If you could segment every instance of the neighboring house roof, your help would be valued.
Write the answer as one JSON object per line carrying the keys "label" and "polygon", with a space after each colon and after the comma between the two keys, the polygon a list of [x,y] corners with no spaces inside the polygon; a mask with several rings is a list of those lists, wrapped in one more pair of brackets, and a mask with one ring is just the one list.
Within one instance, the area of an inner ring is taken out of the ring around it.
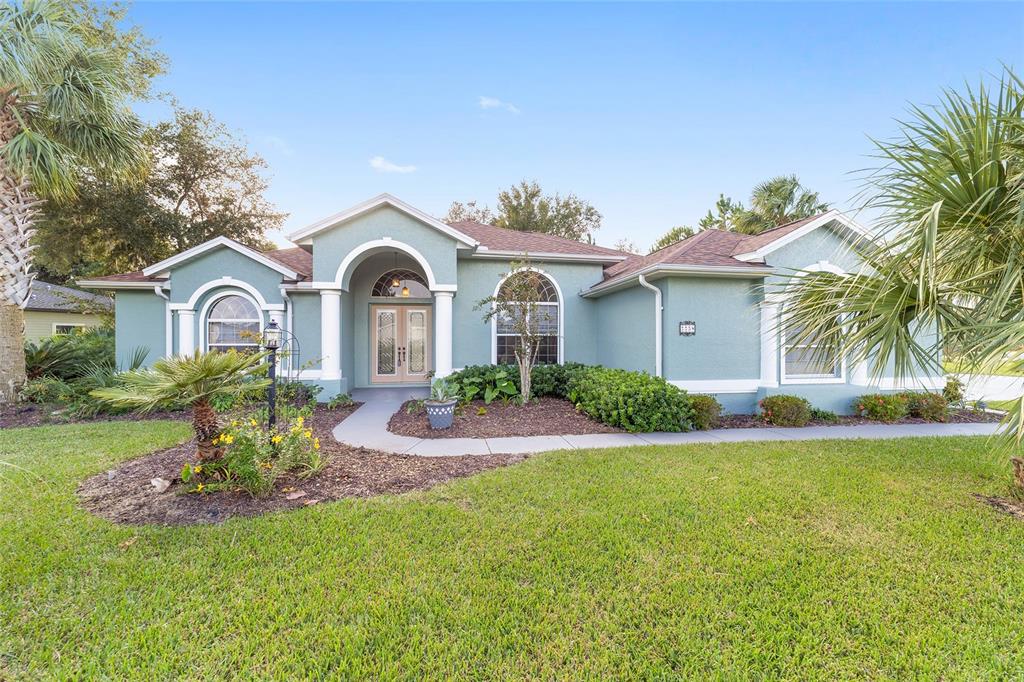
{"label": "neighboring house roof", "polygon": [[85,292],[67,287],[35,280],[31,283],[30,294],[25,309],[32,311],[66,312],[79,313],[84,308],[94,310],[100,308],[107,310],[112,309],[112,301],[106,296]]}
{"label": "neighboring house roof", "polygon": [[565,238],[541,233],[518,231],[472,221],[451,222],[452,227],[470,236],[479,243],[475,255],[500,257],[515,254],[574,256],[587,257],[600,262],[617,262],[627,259],[630,255],[614,249],[588,244]]}
{"label": "neighboring house roof", "polygon": [[416,219],[456,240],[466,247],[476,247],[476,241],[464,233],[387,193],[383,193],[369,200],[356,205],[288,235],[288,239],[299,244],[310,244],[313,236],[319,233],[333,228],[341,224],[384,206],[389,206]]}

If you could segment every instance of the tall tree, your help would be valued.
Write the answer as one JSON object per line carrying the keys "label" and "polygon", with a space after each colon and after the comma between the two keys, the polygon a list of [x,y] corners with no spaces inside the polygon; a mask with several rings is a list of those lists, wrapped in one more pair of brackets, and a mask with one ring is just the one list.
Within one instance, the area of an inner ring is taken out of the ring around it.
{"label": "tall tree", "polygon": [[56,0],[27,0],[0,4],[0,402],[12,400],[25,376],[23,347],[24,321],[22,313],[33,277],[31,240],[42,199],[74,197],[80,178],[91,172],[116,181],[129,181],[141,173],[144,150],[140,143],[141,126],[126,104],[129,98],[137,93],[147,74],[125,51],[109,44],[112,38],[94,21],[100,16]]}
{"label": "tall tree", "polygon": [[700,219],[699,224],[700,229],[716,229],[726,231],[737,231],[737,224],[740,217],[744,214],[746,210],[741,202],[735,202],[730,198],[721,193],[713,210],[709,210],[705,216]]}
{"label": "tall tree", "polygon": [[756,186],[752,192],[750,202],[750,208],[739,212],[735,224],[735,231],[747,234],[756,234],[775,227],[821,213],[829,209],[829,204],[821,200],[818,193],[804,188],[796,175],[774,177]]}
{"label": "tall tree", "polygon": [[479,222],[491,222],[500,227],[519,231],[544,233],[584,242],[593,242],[594,232],[600,228],[602,217],[599,211],[587,202],[574,194],[562,195],[545,195],[537,182],[524,180],[508,189],[499,192],[497,199],[498,207],[494,213],[486,206],[478,208],[475,201],[465,203],[453,202],[446,219],[450,222],[461,220],[475,220]]}
{"label": "tall tree", "polygon": [[[160,123],[146,130],[144,138],[152,162],[144,182],[131,186],[118,185],[97,177],[86,180],[74,200],[49,204],[36,236],[36,263],[52,277],[67,278],[132,270],[222,235],[259,249],[271,247],[264,237],[265,230],[279,227],[287,215],[277,212],[264,196],[269,183],[264,176],[265,160],[252,153],[223,126],[205,112],[176,108],[173,121]],[[74,250],[65,248],[70,238],[80,245]]]}
{"label": "tall tree", "polygon": [[619,251],[632,254],[639,254],[640,250],[634,241],[628,238],[621,238],[613,244],[613,248]]}
{"label": "tall tree", "polygon": [[[850,362],[866,361],[876,376],[891,362],[899,379],[941,372],[935,360],[939,342],[965,350],[964,367],[969,374],[986,374],[1005,362],[1024,372],[1020,351],[1024,343],[1024,81],[1007,68],[994,93],[984,85],[963,92],[947,92],[938,107],[910,109],[911,120],[902,124],[902,135],[894,141],[876,142],[882,165],[867,176],[867,207],[881,213],[878,225],[884,238],[871,247],[861,246],[867,267],[849,275],[815,272],[792,278],[783,292],[788,298],[790,328],[800,330],[793,339],[817,339],[823,352],[846,354]],[[1019,450],[1024,440],[1024,397],[1019,398],[1006,418],[1007,450]],[[1017,483],[1024,486],[1024,460],[1015,461]],[[920,332],[937,328],[941,334],[938,342]]]}
{"label": "tall tree", "polygon": [[692,227],[682,225],[673,227],[660,237],[649,249],[649,254],[654,252],[683,240],[697,233]]}

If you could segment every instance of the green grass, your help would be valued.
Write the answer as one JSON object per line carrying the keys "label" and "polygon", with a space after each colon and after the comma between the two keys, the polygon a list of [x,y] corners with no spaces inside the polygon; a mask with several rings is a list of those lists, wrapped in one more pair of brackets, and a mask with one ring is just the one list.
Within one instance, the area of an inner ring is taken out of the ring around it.
{"label": "green grass", "polygon": [[[996,367],[993,371],[987,373],[991,375],[1004,376],[1024,376],[1024,372],[1018,369],[1020,363],[1014,362],[1006,362]],[[943,369],[945,373],[952,374],[960,373],[965,371],[963,362],[957,359],[951,358],[947,358],[943,360]]]}
{"label": "green grass", "polygon": [[745,678],[1019,678],[1024,675],[1021,616],[1024,611],[1024,524],[973,501],[970,492],[1005,493],[1010,474],[979,439],[737,444],[554,453],[416,494],[332,503],[205,528],[117,527],[77,509],[73,489],[83,477],[187,435],[185,425],[159,422],[50,427],[0,432],[0,460],[30,471],[6,467],[0,475],[0,678],[97,679],[325,678]]}

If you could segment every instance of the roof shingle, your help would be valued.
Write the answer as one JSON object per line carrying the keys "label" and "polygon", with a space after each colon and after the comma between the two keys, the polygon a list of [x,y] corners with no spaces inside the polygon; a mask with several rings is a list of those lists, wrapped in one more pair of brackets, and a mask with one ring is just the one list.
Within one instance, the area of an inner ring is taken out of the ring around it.
{"label": "roof shingle", "polygon": [[523,253],[548,253],[566,255],[609,257],[613,259],[623,258],[629,255],[618,250],[580,242],[565,238],[541,233],[517,231],[471,221],[460,221],[449,224],[455,229],[471,237],[487,249]]}
{"label": "roof shingle", "polygon": [[80,312],[84,308],[101,308],[109,310],[113,305],[109,297],[36,280],[31,283],[30,293],[25,310],[71,312]]}

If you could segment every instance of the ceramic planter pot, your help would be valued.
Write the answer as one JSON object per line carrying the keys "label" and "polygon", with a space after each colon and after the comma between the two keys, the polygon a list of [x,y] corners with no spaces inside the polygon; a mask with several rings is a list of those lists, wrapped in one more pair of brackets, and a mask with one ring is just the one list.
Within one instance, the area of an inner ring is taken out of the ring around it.
{"label": "ceramic planter pot", "polygon": [[457,400],[452,400],[446,401],[425,401],[425,407],[430,425],[432,429],[446,429],[451,427],[453,423],[454,413]]}

